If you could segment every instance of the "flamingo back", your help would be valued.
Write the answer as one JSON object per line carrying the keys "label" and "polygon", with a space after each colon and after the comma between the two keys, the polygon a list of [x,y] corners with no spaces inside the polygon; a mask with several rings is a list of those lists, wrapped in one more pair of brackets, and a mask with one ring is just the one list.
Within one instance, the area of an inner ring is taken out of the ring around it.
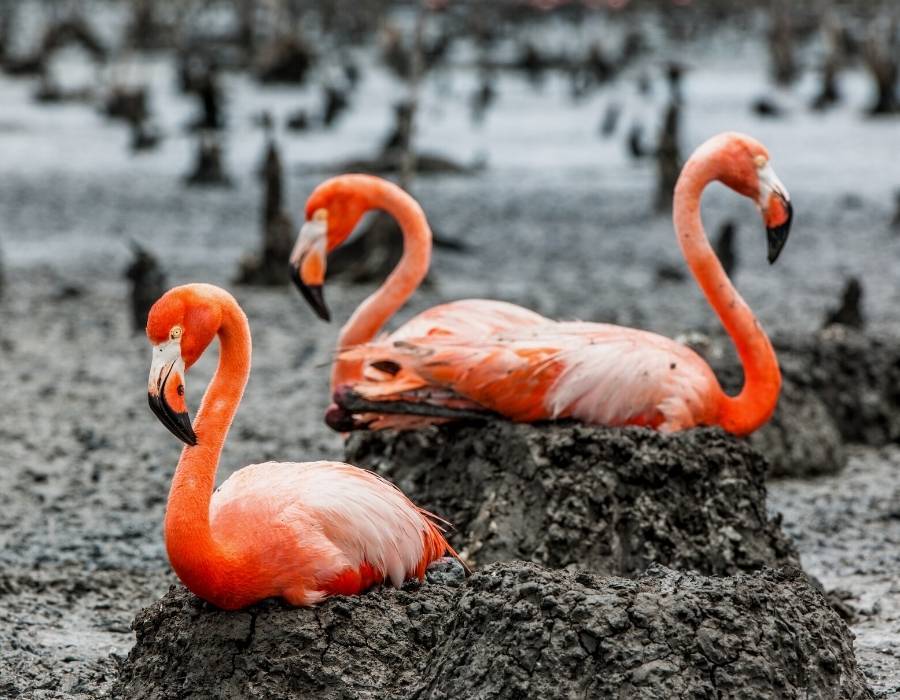
{"label": "flamingo back", "polygon": [[[427,337],[394,343],[387,356],[410,373],[416,374],[432,387],[442,387],[516,421],[574,418],[599,425],[645,425],[669,431],[714,422],[723,396],[715,376],[701,357],[685,346],[653,333],[603,324],[576,322],[547,322],[467,340]],[[384,382],[364,381],[352,388],[372,400],[388,400]]]}
{"label": "flamingo back", "polygon": [[548,322],[543,316],[517,305],[505,302],[480,299],[467,299],[434,306],[419,314],[384,339],[391,342],[404,339],[441,336],[461,338],[478,338],[490,334],[513,328],[531,326]]}

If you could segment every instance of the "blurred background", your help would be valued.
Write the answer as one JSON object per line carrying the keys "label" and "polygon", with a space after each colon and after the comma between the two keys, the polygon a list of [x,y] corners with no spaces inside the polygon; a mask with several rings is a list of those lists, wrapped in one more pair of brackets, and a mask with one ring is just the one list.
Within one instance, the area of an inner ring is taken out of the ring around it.
{"label": "blurred background", "polygon": [[[46,697],[95,697],[108,687],[118,655],[134,643],[129,620],[173,583],[163,548],[160,522],[179,446],[146,408],[149,347],[141,331],[150,304],[171,285],[209,281],[232,290],[251,319],[255,367],[220,469],[220,481],[238,466],[267,459],[341,458],[343,441],[322,424],[337,327],[392,268],[401,240],[391,220],[372,214],[330,262],[326,295],[337,323],[320,323],[289,283],[286,262],[311,189],[334,173],[369,171],[398,181],[420,201],[437,236],[432,272],[397,321],[442,301],[474,296],[510,300],[551,317],[615,322],[665,333],[719,335],[719,324],[688,274],[672,233],[671,194],[680,166],[698,144],[721,130],[745,131],[764,143],[795,204],[792,235],[775,267],[767,265],[764,228],[753,203],[714,185],[703,200],[704,223],[724,264],[768,331],[811,333],[835,321],[895,337],[900,319],[900,158],[900,97],[897,93],[900,7],[892,1],[743,2],[724,0],[447,1],[315,0],[0,0],[0,393],[5,399],[0,438],[0,696],[43,687]],[[830,586],[852,588],[857,608],[871,611],[853,629],[875,687],[896,687],[897,612],[896,560],[882,560],[885,540],[897,543],[898,452],[872,448],[831,481],[775,484],[769,498],[802,548],[805,568]],[[210,351],[188,377],[188,405],[195,409],[217,359]],[[882,534],[870,551],[862,542],[875,529]],[[859,551],[872,568],[859,570]]]}
{"label": "blurred background", "polygon": [[[440,240],[434,280],[449,298],[482,293],[531,305],[543,313],[655,325],[674,332],[710,318],[690,283],[676,295],[648,291],[678,281],[684,270],[672,238],[669,198],[679,166],[697,144],[720,130],[742,130],[764,141],[796,203],[796,232],[778,269],[765,270],[762,234],[749,202],[717,191],[708,197],[707,229],[734,251],[739,284],[763,318],[814,327],[849,276],[869,280],[865,298],[873,321],[890,320],[897,297],[887,280],[894,251],[900,169],[892,150],[898,135],[896,14],[892,2],[779,3],[699,2],[334,2],[175,2],[4,2],[0,23],[0,155],[1,242],[8,270],[46,268],[68,285],[84,274],[114,278],[140,247],[155,257],[172,282],[187,279],[283,284],[281,260],[312,187],[330,174],[356,169],[397,178],[420,199]],[[389,269],[389,261],[363,261],[356,252],[331,268],[345,280],[368,283]],[[268,245],[275,267],[259,253],[275,218]],[[780,282],[791,280],[792,291],[788,305]]]}

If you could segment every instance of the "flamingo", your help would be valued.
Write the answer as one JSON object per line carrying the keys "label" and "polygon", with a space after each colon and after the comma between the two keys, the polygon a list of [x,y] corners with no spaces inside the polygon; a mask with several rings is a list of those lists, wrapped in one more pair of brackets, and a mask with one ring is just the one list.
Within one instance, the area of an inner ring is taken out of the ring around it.
{"label": "flamingo", "polygon": [[[775,263],[788,237],[792,214],[789,194],[772,169],[766,148],[750,136],[725,132],[703,143],[685,164],[675,189],[674,218],[678,243],[694,277],[735,344],[746,377],[738,396],[726,395],[708,364],[687,346],[651,332],[604,324],[539,319],[486,331],[476,318],[453,334],[427,329],[417,335],[405,332],[343,349],[340,362],[363,362],[362,376],[335,387],[334,397],[339,410],[351,415],[411,414],[420,416],[497,415],[523,422],[569,418],[606,426],[640,425],[670,432],[701,425],[717,425],[736,435],[748,435],[765,423],[776,407],[782,378],[772,345],[750,309],[729,280],[704,233],[700,217],[700,199],[705,186],[716,180],[758,203],[767,228],[769,263]],[[481,302],[474,301],[464,308],[475,314]],[[381,427],[377,420],[352,427]]]}
{"label": "flamingo", "polygon": [[[342,463],[321,461],[301,463],[270,462],[242,467],[213,492],[216,472],[222,448],[250,374],[251,338],[247,318],[234,298],[218,286],[191,284],[169,290],[154,304],[149,313],[146,332],[153,346],[148,389],[150,407],[167,429],[185,443],[170,490],[165,519],[165,540],[169,559],[180,580],[195,594],[222,609],[240,609],[265,598],[280,597],[292,605],[310,606],[333,594],[354,595],[384,581],[398,587],[406,578],[422,578],[428,565],[448,552],[455,554],[430,514],[414,505],[401,491],[372,472]],[[220,362],[192,425],[184,398],[184,375],[217,335],[220,343]]]}
{"label": "flamingo", "polygon": [[[393,216],[399,224],[404,242],[403,254],[395,269],[382,285],[360,305],[341,329],[337,349],[342,351],[373,341],[386,323],[410,298],[427,274],[431,258],[432,234],[423,210],[409,194],[395,184],[378,177],[361,174],[348,174],[331,178],[318,186],[309,197],[306,206],[306,218],[290,257],[291,278],[316,314],[326,322],[332,319],[323,294],[328,254],[344,242],[367,211],[380,208]],[[506,329],[541,323],[546,320],[537,313],[506,302],[471,299],[438,305],[418,315],[388,337],[390,342],[433,335],[469,337]],[[341,432],[360,427],[413,427],[439,419],[465,417],[466,413],[452,402],[447,406],[422,404],[417,410],[429,415],[356,417],[333,403],[326,413],[326,423]],[[364,360],[339,356],[332,367],[331,390],[362,380],[366,374]],[[408,378],[392,363],[379,365],[390,372],[396,386]],[[420,380],[409,378],[415,386]]]}

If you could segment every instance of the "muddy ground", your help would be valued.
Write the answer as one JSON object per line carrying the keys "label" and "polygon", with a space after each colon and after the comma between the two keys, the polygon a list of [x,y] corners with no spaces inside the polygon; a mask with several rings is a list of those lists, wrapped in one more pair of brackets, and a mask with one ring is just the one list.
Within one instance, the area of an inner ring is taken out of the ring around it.
{"label": "muddy ground", "polygon": [[139,615],[135,623],[138,640],[112,692],[127,698],[175,698],[202,696],[212,687],[220,698],[312,697],[323,698],[517,698],[624,697],[650,700],[661,697],[726,697],[738,699],[815,697],[860,700],[873,697],[853,658],[851,636],[842,621],[797,569],[714,579],[656,567],[634,580],[544,569],[521,561],[492,564],[465,580],[448,585],[410,584],[403,590],[330,601],[314,609],[286,609],[277,603],[260,605],[235,615],[215,610],[179,586]]}
{"label": "muddy ground", "polygon": [[[31,102],[33,83],[0,78],[0,241],[6,272],[0,320],[0,543],[0,696],[96,698],[111,688],[118,664],[135,642],[130,621],[172,585],[160,533],[165,499],[180,447],[147,410],[145,394],[150,348],[130,327],[126,285],[121,274],[129,259],[128,240],[138,240],[160,258],[172,284],[205,280],[232,287],[251,320],[255,367],[223,457],[220,480],[243,464],[271,459],[339,458],[344,445],[321,424],[335,327],[319,324],[292,289],[233,288],[239,257],[257,245],[260,197],[254,172],[264,144],[250,117],[265,105],[277,114],[314,97],[310,91],[260,90],[241,77],[231,77],[227,161],[235,186],[226,190],[187,190],[180,178],[189,168],[193,145],[181,130],[193,107],[174,92],[171,63],[154,57],[141,66],[144,79],[154,87],[159,118],[167,138],[158,152],[130,157],[127,133],[82,104],[43,108]],[[715,320],[691,282],[659,281],[657,267],[679,262],[669,220],[652,214],[654,166],[626,160],[622,139],[598,140],[595,127],[611,92],[571,105],[566,82],[549,79],[537,93],[516,77],[501,81],[499,103],[479,130],[466,121],[466,77],[451,73],[448,85],[426,94],[422,143],[438,149],[451,142],[463,161],[486,153],[489,167],[475,176],[421,179],[414,189],[437,229],[470,245],[468,254],[438,254],[433,285],[417,294],[402,317],[442,301],[470,296],[507,299],[556,317],[614,321],[674,335],[692,329],[715,330]],[[870,328],[891,338],[900,327],[896,278],[900,241],[889,226],[900,167],[887,143],[896,138],[897,122],[861,118],[868,87],[858,72],[845,76],[847,103],[825,116],[810,116],[802,106],[811,84],[780,96],[791,112],[785,120],[761,120],[746,107],[766,86],[762,60],[755,48],[735,41],[727,58],[711,64],[696,54],[685,86],[684,145],[692,147],[717,130],[736,128],[756,135],[770,147],[775,167],[795,198],[795,231],[776,267],[765,265],[762,226],[752,205],[717,187],[703,204],[710,230],[730,216],[739,222],[737,284],[768,330],[812,333],[851,273],[863,279]],[[862,671],[880,698],[900,698],[900,449],[848,446],[849,466],[839,475],[768,483],[768,506],[795,543],[806,571],[844,598]],[[359,87],[358,107],[333,132],[299,137],[280,133],[290,171],[287,190],[294,213],[320,177],[309,166],[370,150],[387,124],[396,83],[374,72]],[[346,318],[366,290],[331,286],[327,292],[336,319]],[[195,407],[216,362],[212,355],[202,360],[187,381],[188,404]],[[627,83],[615,89],[633,116],[654,120],[656,103],[634,97]]]}

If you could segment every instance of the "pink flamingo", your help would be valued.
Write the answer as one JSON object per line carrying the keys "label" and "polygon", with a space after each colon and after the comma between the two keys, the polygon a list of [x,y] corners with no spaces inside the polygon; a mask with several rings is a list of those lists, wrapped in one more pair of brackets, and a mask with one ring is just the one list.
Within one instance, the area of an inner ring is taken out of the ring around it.
{"label": "pink flamingo", "polygon": [[[222,609],[238,609],[268,597],[279,597],[294,605],[312,605],[333,594],[353,595],[385,580],[398,587],[406,578],[423,577],[427,565],[447,552],[453,553],[437,525],[393,485],[371,472],[347,464],[328,462],[254,464],[240,469],[214,491],[215,476],[223,445],[244,390],[250,371],[251,339],[246,316],[232,296],[216,286],[192,284],[172,289],[157,301],[148,315],[147,334],[154,347],[148,387],[150,407],[165,426],[185,444],[172,483],[165,517],[165,538],[169,559],[177,575],[193,593]],[[217,335],[221,344],[218,369],[203,398],[193,427],[184,400],[184,375]]]}
{"label": "pink flamingo", "polygon": [[[306,202],[306,219],[290,257],[291,277],[307,301],[320,318],[330,322],[330,313],[324,301],[323,288],[328,254],[346,240],[366,212],[373,209],[382,209],[397,219],[404,241],[404,252],[395,269],[378,290],[362,302],[340,331],[337,349],[344,350],[372,341],[390,318],[404,305],[426,276],[431,258],[432,234],[424,213],[418,203],[401,188],[384,179],[368,175],[350,174],[331,178],[317,187]],[[466,337],[544,322],[543,316],[506,302],[473,299],[438,305],[418,315],[388,337],[387,342],[427,336]],[[326,422],[336,430],[344,431],[364,426],[392,427],[412,427],[441,417],[456,418],[467,414],[460,412],[469,402],[449,399],[449,406],[421,404],[416,410],[427,416],[355,416],[333,404],[326,413]],[[364,360],[339,355],[332,369],[331,390],[363,379],[366,373]],[[379,366],[390,373],[395,388],[408,381],[411,389],[422,384],[420,379],[406,376],[397,366],[387,363]]]}
{"label": "pink flamingo", "polygon": [[[339,361],[363,363],[362,376],[335,386],[334,399],[344,415],[412,414],[427,420],[434,416],[498,414],[519,422],[572,418],[603,426],[642,425],[670,432],[699,425],[717,425],[734,434],[747,435],[765,423],[775,409],[782,381],[775,352],[752,312],[731,283],[708,242],[700,218],[700,198],[707,184],[717,180],[759,204],[767,228],[769,261],[773,264],[787,240],[792,214],[789,195],[772,170],[766,148],[750,137],[730,132],[712,138],[698,148],[683,168],[675,191],[674,216],[678,241],[693,275],[734,342],[745,372],[745,385],[736,397],[725,394],[707,363],[689,348],[654,333],[604,324],[534,320],[488,330],[476,322],[453,333],[427,332],[398,334],[343,350]],[[483,302],[462,302],[474,317]],[[344,427],[365,427],[365,421],[345,422]],[[318,201],[317,206],[330,209],[336,202]],[[371,427],[383,427],[370,419]]]}

